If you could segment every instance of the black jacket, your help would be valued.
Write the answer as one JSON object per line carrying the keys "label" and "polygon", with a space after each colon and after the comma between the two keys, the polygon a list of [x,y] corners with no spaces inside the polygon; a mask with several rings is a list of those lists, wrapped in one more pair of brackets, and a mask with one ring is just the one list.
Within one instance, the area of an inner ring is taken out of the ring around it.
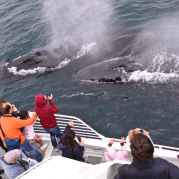
{"label": "black jacket", "polygon": [[62,156],[65,157],[73,159],[84,162],[83,154],[84,148],[84,146],[80,146],[76,141],[76,140],[73,141],[74,145],[73,151],[72,154],[68,147],[61,143],[59,144],[60,148],[62,151]]}
{"label": "black jacket", "polygon": [[[153,158],[153,159],[147,162],[148,163],[143,163],[139,162],[134,159],[133,160],[133,161],[129,167],[127,178],[130,179],[179,179],[179,168],[173,164],[161,158]],[[124,179],[125,173],[125,169],[126,165],[124,165],[118,168],[118,174],[113,178],[116,179]]]}

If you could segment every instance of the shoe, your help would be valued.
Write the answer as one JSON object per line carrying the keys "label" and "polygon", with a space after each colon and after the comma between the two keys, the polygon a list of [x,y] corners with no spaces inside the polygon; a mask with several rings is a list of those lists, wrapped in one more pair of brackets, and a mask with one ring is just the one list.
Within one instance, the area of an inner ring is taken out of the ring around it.
{"label": "shoe", "polygon": [[55,152],[58,152],[59,148],[57,148],[56,147]]}
{"label": "shoe", "polygon": [[4,172],[4,170],[2,169],[0,169],[0,174],[3,174]]}
{"label": "shoe", "polygon": [[43,159],[45,155],[45,151],[41,151],[42,156],[43,158],[41,159]]}
{"label": "shoe", "polygon": [[85,163],[89,163],[89,162],[88,158],[84,158]]}
{"label": "shoe", "polygon": [[45,144],[41,147],[40,147],[43,152],[46,148],[47,148],[48,144]]}

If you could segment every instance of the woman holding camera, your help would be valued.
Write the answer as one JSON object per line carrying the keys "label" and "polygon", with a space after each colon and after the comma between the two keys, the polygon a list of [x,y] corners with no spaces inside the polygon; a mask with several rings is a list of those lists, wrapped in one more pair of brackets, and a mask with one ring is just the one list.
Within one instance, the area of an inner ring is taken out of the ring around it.
{"label": "woman holding camera", "polygon": [[88,159],[87,158],[83,158],[84,145],[84,141],[82,140],[78,143],[75,139],[75,135],[76,135],[74,131],[70,129],[70,131],[69,129],[61,139],[59,143],[60,148],[62,151],[62,156],[65,157],[73,159],[84,162],[89,163]]}
{"label": "woman holding camera", "polygon": [[[132,140],[133,142],[134,137],[139,133],[141,133],[148,137],[151,141],[154,146],[154,144],[152,140],[149,135],[149,132],[145,131],[146,130],[139,128],[135,128],[137,129],[133,129],[128,132],[128,137],[127,135],[126,139],[127,145],[129,150],[131,142]],[[155,146],[154,149],[155,151]]]}

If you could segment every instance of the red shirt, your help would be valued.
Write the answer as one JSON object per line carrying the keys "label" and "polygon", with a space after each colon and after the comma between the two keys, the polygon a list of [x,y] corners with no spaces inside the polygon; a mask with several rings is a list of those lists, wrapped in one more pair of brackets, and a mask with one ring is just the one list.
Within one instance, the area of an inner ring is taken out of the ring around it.
{"label": "red shirt", "polygon": [[58,113],[58,109],[57,108],[51,99],[50,101],[49,99],[49,102],[51,106],[47,106],[46,103],[47,105],[47,101],[44,96],[45,95],[40,94],[36,96],[35,101],[36,105],[34,109],[40,119],[40,122],[43,127],[47,129],[55,128],[57,125],[56,119],[54,115],[54,113]]}

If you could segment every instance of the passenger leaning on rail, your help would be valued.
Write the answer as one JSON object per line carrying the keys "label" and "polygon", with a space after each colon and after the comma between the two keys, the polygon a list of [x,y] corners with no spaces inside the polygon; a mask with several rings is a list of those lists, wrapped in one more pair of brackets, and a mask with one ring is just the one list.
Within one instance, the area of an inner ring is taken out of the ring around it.
{"label": "passenger leaning on rail", "polygon": [[[51,97],[48,97],[49,101],[49,102],[51,106],[47,106],[47,99],[45,95],[40,94],[35,97],[35,101],[36,105],[35,108],[34,108],[40,120],[40,122],[44,130],[50,134],[52,144],[56,152],[57,150],[58,152],[58,144],[57,142],[58,141],[59,142],[62,135],[60,129],[57,124],[56,117],[55,119],[54,113],[58,113],[58,109],[57,108],[53,102],[52,100],[53,96],[51,93]],[[57,139],[57,141],[56,141],[56,137]]]}
{"label": "passenger leaning on rail", "polygon": [[[136,134],[141,133],[142,133],[150,139],[153,145],[154,145],[152,140],[149,135],[149,132],[148,132],[143,129],[143,130],[140,128],[135,128],[137,129],[133,129],[128,132],[128,137],[127,135],[126,140],[128,148],[129,149],[130,148],[130,144],[132,140],[133,140],[136,135]],[[155,148],[154,149],[155,151]]]}
{"label": "passenger leaning on rail", "polygon": [[15,148],[19,149],[19,148],[24,151],[27,151],[33,156],[40,162],[42,160],[42,156],[40,152],[38,150],[31,146],[27,139],[25,139],[25,138],[20,130],[21,127],[27,126],[34,123],[36,121],[36,117],[37,117],[36,113],[34,111],[33,117],[27,120],[22,120],[15,117],[12,117],[12,112],[13,110],[11,105],[7,103],[3,103],[0,107],[0,111],[1,111],[3,115],[0,119],[0,123],[1,127],[0,134],[1,138],[3,141],[5,148],[6,146],[8,150],[17,149]]}
{"label": "passenger leaning on rail", "polygon": [[131,147],[131,154],[133,157],[133,162],[129,165],[124,165],[118,168],[118,174],[113,178],[116,179],[125,179],[127,175],[127,179],[175,179],[179,179],[179,168],[173,164],[161,158],[153,158],[154,148],[154,147],[150,139],[146,136],[142,134],[138,133],[131,142],[130,149]]}
{"label": "passenger leaning on rail", "polygon": [[125,161],[129,161],[129,160],[125,158],[128,154],[128,153],[125,146],[124,145],[124,137],[122,137],[120,142],[122,151],[117,151],[116,153],[116,150],[112,147],[113,141],[115,139],[111,138],[113,139],[110,139],[109,145],[108,143],[108,147],[106,147],[105,154],[105,159],[108,161],[112,161],[116,159]]}
{"label": "passenger leaning on rail", "polygon": [[70,129],[66,133],[61,139],[59,143],[60,144],[60,148],[62,151],[62,156],[65,157],[73,159],[84,162],[89,163],[88,159],[87,158],[83,158],[84,145],[84,141],[82,139],[81,142],[77,143],[77,141],[75,139],[75,135],[76,135],[74,131]]}

